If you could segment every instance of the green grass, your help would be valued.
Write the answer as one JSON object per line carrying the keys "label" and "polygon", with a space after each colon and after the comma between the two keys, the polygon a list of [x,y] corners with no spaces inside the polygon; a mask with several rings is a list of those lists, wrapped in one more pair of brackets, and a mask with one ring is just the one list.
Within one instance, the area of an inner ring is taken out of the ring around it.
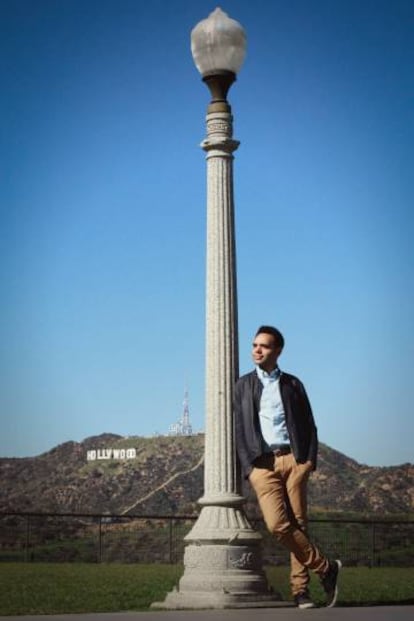
{"label": "green grass", "polygon": [[170,565],[80,564],[27,563],[0,563],[0,615],[77,613],[84,612],[105,612],[148,609],[152,602],[162,600],[168,592],[178,580],[181,568]]}
{"label": "green grass", "polygon": [[[146,565],[136,564],[100,564],[0,563],[0,615],[106,612],[148,609],[152,602],[162,600],[178,581],[182,571],[182,566],[157,564]],[[412,568],[345,568],[341,574],[340,605],[397,604],[414,603],[414,573]],[[289,584],[289,571],[287,567],[267,568],[268,581],[286,600],[290,599]],[[323,595],[317,580],[312,578],[311,591],[316,601],[323,605]]]}

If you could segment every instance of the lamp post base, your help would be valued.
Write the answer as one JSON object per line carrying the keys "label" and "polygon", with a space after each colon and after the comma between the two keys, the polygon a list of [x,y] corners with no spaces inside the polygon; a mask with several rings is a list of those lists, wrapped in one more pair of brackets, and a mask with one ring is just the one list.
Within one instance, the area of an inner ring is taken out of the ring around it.
{"label": "lamp post base", "polygon": [[199,519],[186,539],[190,543],[185,547],[184,560],[185,570],[178,587],[168,594],[164,602],[151,604],[155,608],[171,609],[234,608],[286,606],[286,602],[282,602],[281,596],[269,588],[265,574],[262,569],[261,546],[261,535],[252,529],[242,510],[234,507],[204,506],[200,514]]}
{"label": "lamp post base", "polygon": [[280,595],[269,588],[264,572],[253,567],[254,556],[257,551],[248,546],[218,545],[201,544],[187,546],[184,558],[185,570],[178,587],[169,592],[164,601],[153,603],[150,607],[160,609],[208,609],[271,607],[290,605],[283,601]]}
{"label": "lamp post base", "polygon": [[280,599],[276,599],[274,594],[265,594],[261,596],[257,594],[248,597],[245,595],[233,595],[221,593],[206,593],[200,592],[184,593],[177,591],[168,594],[164,602],[150,604],[152,609],[167,610],[191,610],[214,609],[235,609],[258,608],[290,608],[294,605],[290,602],[285,602]]}

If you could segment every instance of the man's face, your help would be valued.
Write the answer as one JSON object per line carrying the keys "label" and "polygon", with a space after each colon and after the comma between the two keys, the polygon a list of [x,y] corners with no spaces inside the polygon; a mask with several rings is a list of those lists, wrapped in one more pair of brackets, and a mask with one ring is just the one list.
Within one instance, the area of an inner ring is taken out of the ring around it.
{"label": "man's face", "polygon": [[275,368],[279,356],[281,352],[281,348],[276,345],[273,335],[265,333],[260,333],[254,338],[252,349],[252,357],[255,364],[258,365],[267,372],[271,372]]}

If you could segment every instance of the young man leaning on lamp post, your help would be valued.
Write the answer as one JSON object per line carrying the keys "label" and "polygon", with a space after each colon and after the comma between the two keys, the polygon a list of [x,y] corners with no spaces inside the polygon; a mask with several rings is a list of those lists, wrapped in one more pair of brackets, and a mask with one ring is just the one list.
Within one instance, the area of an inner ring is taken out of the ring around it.
{"label": "young man leaning on lamp post", "polygon": [[316,467],[318,446],[317,431],[309,401],[303,384],[297,377],[281,371],[277,363],[284,346],[284,338],[280,331],[272,326],[262,326],[257,330],[252,347],[252,357],[256,369],[242,377],[236,382],[234,407],[236,438],[236,448],[243,474],[249,481],[256,494],[267,528],[290,552],[291,563],[290,584],[295,603],[300,609],[315,608],[309,593],[309,569],[319,577],[326,596],[326,607],[333,607],[337,601],[338,591],[338,573],[342,565],[341,561],[328,559],[309,539],[307,533],[307,482],[310,474]]}

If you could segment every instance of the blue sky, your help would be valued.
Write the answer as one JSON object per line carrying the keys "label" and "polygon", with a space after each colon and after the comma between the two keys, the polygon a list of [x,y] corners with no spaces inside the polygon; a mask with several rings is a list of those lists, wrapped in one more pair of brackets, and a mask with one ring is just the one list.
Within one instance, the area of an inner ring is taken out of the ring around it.
{"label": "blue sky", "polygon": [[[1,281],[0,456],[32,456],[65,442],[107,432],[129,435],[163,433],[181,416],[184,391],[188,386],[191,421],[197,431],[204,427],[205,159],[201,150],[208,93],[190,57],[190,30],[217,6],[203,0],[36,0],[0,1],[1,140],[0,145]],[[413,408],[414,304],[413,285],[414,3],[409,0],[229,0],[220,7],[244,26],[248,40],[247,58],[229,95],[235,118],[235,137],[242,142],[234,161],[241,373],[250,370],[250,345],[256,327],[263,322],[278,325],[287,340],[280,367],[302,377],[312,402],[321,441],[365,464],[383,466],[413,461]]]}

